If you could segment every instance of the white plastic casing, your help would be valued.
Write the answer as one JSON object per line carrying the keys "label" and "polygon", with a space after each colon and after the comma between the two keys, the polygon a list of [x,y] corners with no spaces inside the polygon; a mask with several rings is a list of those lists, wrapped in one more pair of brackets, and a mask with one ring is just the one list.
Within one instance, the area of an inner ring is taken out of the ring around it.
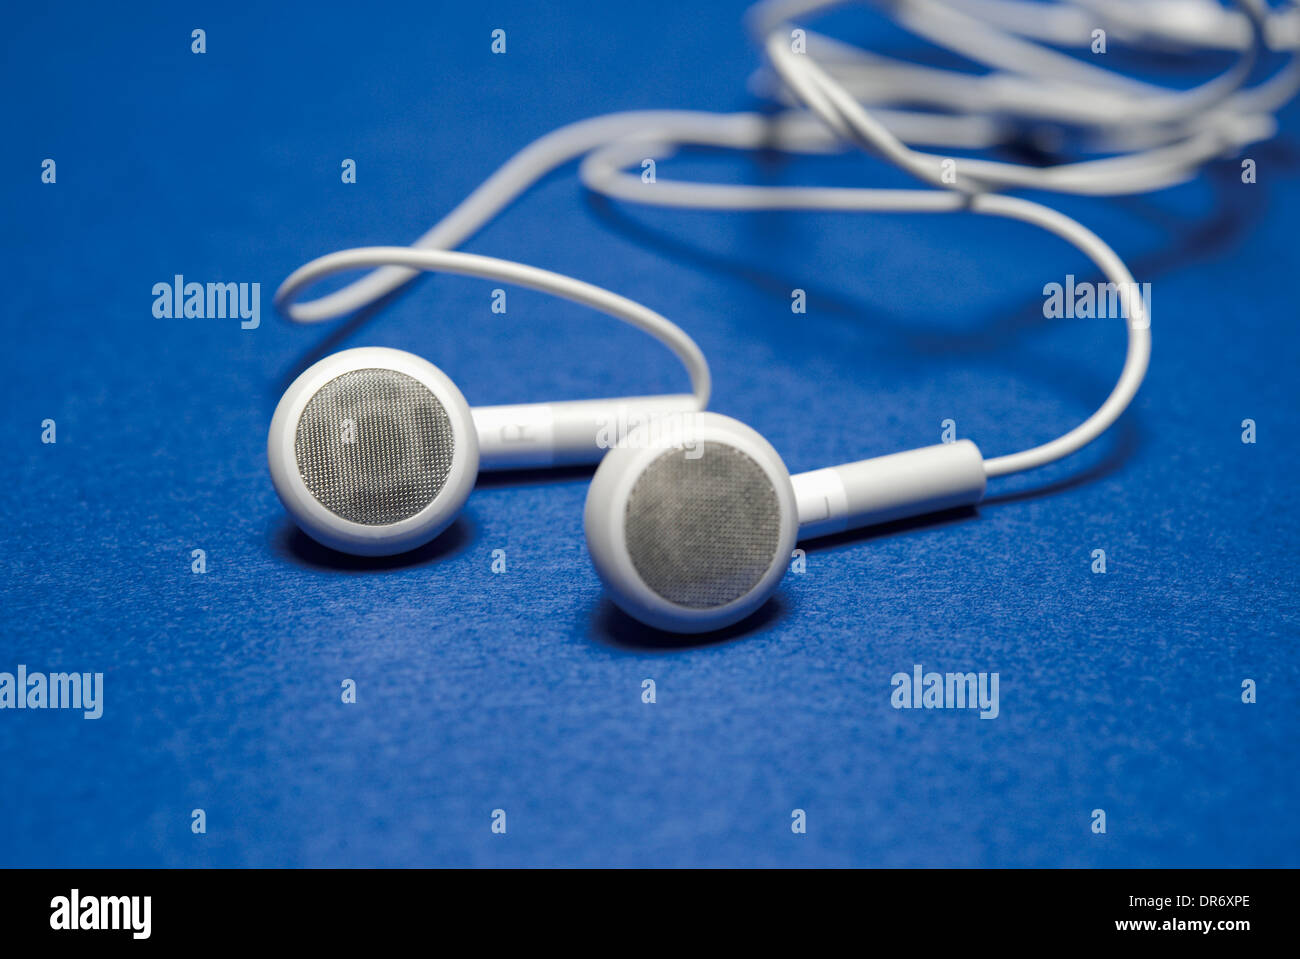
{"label": "white plastic casing", "polygon": [[798,506],[801,540],[909,517],[978,503],[984,496],[987,481],[984,460],[976,445],[968,439],[891,454],[792,476]]}
{"label": "white plastic casing", "polygon": [[[670,417],[652,439],[634,434],[605,456],[594,475],[586,501],[583,525],[594,566],[615,603],[631,616],[655,628],[682,633],[697,633],[722,628],[743,619],[761,606],[775,590],[788,565],[798,530],[795,496],[787,468],[777,452],[759,433],[738,421],[716,413],[702,412]],[[776,493],[780,518],[779,540],[770,566],[748,593],[723,606],[706,609],[690,608],[668,601],[646,585],[636,570],[626,546],[625,520],[628,497],[645,468],[667,449],[711,441],[727,444],[746,454],[765,471]]]}
{"label": "white plastic casing", "polygon": [[596,463],[625,435],[651,419],[678,413],[691,413],[699,408],[699,400],[691,394],[669,394],[665,395],[544,403],[473,407],[472,413],[478,432],[481,470],[498,470]]}
{"label": "white plastic casing", "polygon": [[[464,504],[476,480],[479,463],[477,431],[467,401],[449,377],[431,363],[411,353],[390,348],[370,347],[345,350],[324,358],[303,372],[290,386],[276,407],[268,437],[268,460],[274,486],[285,507],[305,533],[325,545],[355,555],[391,555],[411,550],[429,541],[449,525]],[[297,466],[295,441],[299,419],[308,402],[324,385],[348,371],[386,368],[412,377],[429,389],[444,407],[455,435],[455,447],[445,484],[432,501],[418,513],[395,523],[375,526],[351,522],[329,511],[308,491]]]}

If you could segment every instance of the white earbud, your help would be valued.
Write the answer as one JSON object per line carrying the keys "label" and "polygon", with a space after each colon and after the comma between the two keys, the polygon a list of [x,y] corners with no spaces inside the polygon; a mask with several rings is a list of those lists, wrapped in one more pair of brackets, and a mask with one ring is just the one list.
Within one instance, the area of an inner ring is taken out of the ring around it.
{"label": "white earbud", "polygon": [[658,422],[653,431],[636,432],[603,459],[590,486],[584,516],[585,534],[595,567],[615,602],[631,616],[655,628],[695,634],[732,625],[757,610],[776,590],[797,540],[980,502],[986,487],[985,463],[975,444],[966,439],[790,476],[778,453],[760,434],[736,420],[714,413],[684,413]]}
{"label": "white earbud", "polygon": [[434,365],[410,353],[386,348],[359,348],[333,354],[312,365],[292,383],[276,407],[268,437],[268,461],[276,493],[299,526],[314,539],[334,549],[358,555],[389,555],[412,549],[432,539],[452,521],[473,488],[480,462],[479,443],[470,407],[451,379]]}
{"label": "white earbud", "polygon": [[647,307],[581,281],[508,261],[451,251],[369,248],[331,254],[305,265],[288,278],[277,293],[277,304],[284,310],[300,288],[327,274],[361,266],[393,265],[485,277],[546,291],[608,313],[655,336],[679,357],[691,377],[694,393],[470,408],[460,390],[439,368],[412,353],[386,348],[354,348],[323,358],[296,378],[277,405],[268,437],[268,460],[277,495],[303,530],[326,546],[358,555],[390,555],[426,544],[452,521],[465,502],[480,469],[505,469],[594,463],[629,432],[666,414],[699,411],[709,398],[708,366],[695,343],[679,328]]}

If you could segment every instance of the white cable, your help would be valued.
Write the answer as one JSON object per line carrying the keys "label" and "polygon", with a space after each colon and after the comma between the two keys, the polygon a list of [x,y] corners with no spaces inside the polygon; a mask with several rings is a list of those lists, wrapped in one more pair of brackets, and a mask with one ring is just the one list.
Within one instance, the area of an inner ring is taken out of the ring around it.
{"label": "white cable", "polygon": [[1039,226],[1063,238],[1088,255],[1117,290],[1128,333],[1126,356],[1117,382],[1102,406],[1081,424],[1055,440],[1024,451],[985,460],[986,476],[995,477],[1040,467],[1074,453],[1101,435],[1116,421],[1134,398],[1145,376],[1151,352],[1150,319],[1134,278],[1117,254],[1095,234],[1071,218],[1047,207],[1018,198],[984,193],[972,199],[971,211],[1020,220]]}
{"label": "white cable", "polygon": [[[1088,255],[1115,287],[1128,331],[1126,358],[1116,385],[1102,406],[1081,424],[1057,439],[1025,451],[985,460],[986,475],[996,477],[1041,466],[1074,453],[1109,429],[1131,402],[1144,378],[1150,355],[1149,319],[1132,274],[1109,246],[1075,220],[1045,206],[1021,199],[971,191],[971,196],[944,189],[936,191],[894,191],[863,189],[739,186],[674,182],[658,179],[652,185],[621,172],[621,166],[646,151],[646,142],[615,144],[587,155],[579,175],[590,189],[622,200],[685,208],[744,209],[804,209],[878,211],[951,212],[962,209],[1027,222],[1054,233]],[[770,36],[765,48],[782,78],[835,132],[878,153],[924,180],[943,186],[941,171],[899,141],[807,57],[792,53],[787,44],[788,34],[778,28]],[[739,129],[728,138],[713,136],[713,144],[742,147],[758,145],[744,142]]]}
{"label": "white cable", "polygon": [[[1080,165],[1044,169],[1015,163],[984,167],[978,174],[987,186],[1028,187],[1093,194],[1143,191],[1183,181],[1197,167],[1216,156],[1274,134],[1271,113],[1300,91],[1300,66],[1294,55],[1286,66],[1255,88],[1242,87],[1260,50],[1285,49],[1295,53],[1296,43],[1277,43],[1278,25],[1300,21],[1294,0],[1284,13],[1269,12],[1260,0],[1237,0],[1233,23],[1248,27],[1238,62],[1221,76],[1190,90],[1173,92],[1058,53],[1026,38],[1034,29],[1015,31],[1007,27],[1012,12],[1028,21],[1069,16],[1072,30],[1086,23],[1109,27],[1118,5],[1108,0],[1087,0],[1105,12],[1074,8],[1069,4],[1023,4],[1008,0],[889,0],[887,11],[914,32],[995,70],[982,75],[901,63],[805,30],[808,54],[865,106],[908,106],[1000,121],[1003,142],[1009,142],[1018,128],[1035,129],[1063,124],[1078,127],[1083,151],[1129,154],[1118,167],[1132,174],[1111,180],[1116,166],[1092,168]],[[844,0],[769,0],[752,8],[748,21],[765,44],[778,26],[790,26],[777,18],[815,14],[841,4]],[[1163,0],[1161,22],[1187,24],[1207,15],[1202,4],[1185,16],[1185,3]],[[925,113],[895,110],[894,126],[903,129],[897,113],[909,112],[913,122]],[[1087,42],[1091,29],[1075,35],[1073,45]],[[1158,30],[1136,37],[1144,41],[1164,35]],[[1140,15],[1130,11],[1123,20],[1136,22]],[[1125,8],[1151,6],[1123,0]],[[1171,148],[1148,155],[1145,149]]]}
{"label": "white cable", "polygon": [[[1202,134],[1201,139],[1149,152],[1144,157],[1122,156],[1043,168],[974,159],[953,160],[939,155],[912,150],[873,118],[867,110],[810,57],[793,53],[784,34],[779,29],[770,35],[764,49],[782,80],[835,130],[930,184],[971,192],[1007,186],[1049,189],[1085,194],[1099,193],[1109,195],[1146,191],[1191,176],[1200,161],[1223,150],[1225,144],[1213,130]],[[954,163],[959,177],[951,184],[942,179],[943,163]]]}
{"label": "white cable", "polygon": [[[616,199],[668,207],[700,209],[970,212],[1019,220],[1053,232],[1085,253],[1116,288],[1128,328],[1128,350],[1118,381],[1103,405],[1074,430],[1038,447],[985,461],[988,477],[1039,467],[1076,451],[1111,426],[1135,396],[1150,360],[1149,318],[1132,276],[1112,248],[1076,221],[1043,205],[990,191],[1023,187],[1094,196],[1144,192],[1183,182],[1208,160],[1274,134],[1273,112],[1300,90],[1300,61],[1296,58],[1255,88],[1244,87],[1259,52],[1300,47],[1300,17],[1292,0],[1284,14],[1268,10],[1260,0],[1235,0],[1239,11],[1219,23],[1241,31],[1240,40],[1207,31],[1206,22],[1168,8],[1166,17],[1150,24],[1105,0],[1081,0],[1049,6],[1010,0],[888,0],[890,12],[916,33],[996,71],[981,77],[890,60],[808,31],[808,54],[790,50],[790,19],[837,6],[843,0],[765,0],[747,15],[782,86],[776,93],[801,108],[776,115],[641,111],[596,117],[556,129],[518,153],[411,247],[377,247],[331,253],[295,271],[278,290],[275,302],[297,322],[315,322],[365,308],[425,269],[492,278],[544,290],[607,312],[655,336],[682,359],[702,407],[709,395],[708,369],[695,343],[669,320],[623,297],[571,278],[507,261],[447,251],[468,238],[537,180],[568,161],[582,157],[579,174],[587,188]],[[664,180],[646,184],[623,169],[637,160],[668,155],[682,144],[823,154],[857,144],[939,189],[895,190],[710,184]],[[1054,52],[1044,44],[1066,47],[1086,41],[1072,32],[1099,19],[1127,40],[1235,50],[1241,56],[1224,74],[1187,91],[1169,91]],[[1068,122],[1090,130],[1093,150],[1118,154],[1042,167],[978,159],[957,159],[955,183],[944,175],[945,157],[912,149],[911,143],[978,148],[1009,141],[1021,123]],[[294,304],[294,294],[324,275],[358,267],[381,267],[344,288],[314,300]]]}
{"label": "white cable", "polygon": [[433,271],[496,280],[548,293],[594,309],[621,320],[653,336],[673,352],[687,371],[700,409],[706,408],[712,388],[707,362],[697,344],[680,328],[658,313],[623,296],[571,277],[507,260],[455,251],[414,249],[409,247],[362,247],[331,253],[313,260],[294,271],[276,291],[274,302],[282,310],[287,309],[301,289],[330,274],[358,268],[393,266],[409,271]]}
{"label": "white cable", "polygon": [[[1224,8],[1218,0],[1071,0],[1067,2],[1042,3],[1037,0],[942,0],[946,4],[1006,31],[1062,47],[1088,47],[1091,31],[1101,25],[1113,35],[1132,45],[1159,44],[1181,51],[1240,51],[1251,43],[1251,28],[1242,12]],[[1294,49],[1300,42],[1300,12],[1293,8],[1271,12],[1268,17],[1268,48],[1272,50]]]}
{"label": "white cable", "polygon": [[1038,203],[996,194],[980,194],[970,197],[948,190],[883,190],[859,188],[771,187],[676,182],[660,178],[653,184],[644,184],[638,176],[621,172],[619,165],[639,155],[625,145],[610,147],[590,155],[579,170],[586,187],[611,198],[659,206],[698,209],[756,210],[820,210],[872,212],[971,212],[1023,221],[1054,233],[1087,255],[1114,286],[1128,327],[1128,348],[1120,376],[1109,397],[1095,413],[1060,438],[1026,451],[985,460],[986,475],[996,477],[1041,466],[1077,451],[1109,428],[1133,399],[1144,377],[1149,361],[1151,341],[1147,312],[1133,276],[1115,252],[1093,232],[1066,215]]}
{"label": "white cable", "polygon": [[[1057,439],[1022,452],[985,461],[986,475],[993,477],[1039,467],[1073,453],[1097,437],[1113,424],[1132,401],[1145,375],[1150,355],[1150,318],[1137,292],[1139,288],[1125,265],[1109,246],[1078,222],[1050,208],[1026,200],[987,193],[976,193],[970,197],[970,211],[1022,220],[1055,233],[1088,255],[1116,288],[1128,333],[1126,357],[1118,381],[1103,405],[1083,423]],[[872,119],[865,109],[808,58],[792,53],[780,28],[773,32],[765,48],[783,79],[798,92],[815,91],[808,105],[833,128],[847,128],[854,139],[868,149],[881,153],[924,181],[943,184],[938,169],[932,169],[926,158],[910,150]]]}
{"label": "white cable", "polygon": [[[664,142],[707,142],[710,134],[733,123],[760,122],[755,114],[726,115],[684,111],[636,111],[598,117],[567,125],[533,142],[504,165],[451,212],[411,245],[418,248],[449,249],[460,245],[538,179],[567,162],[605,144],[632,136]],[[1177,142],[1157,139],[1153,150],[1137,157],[1087,161],[1048,168],[972,160],[962,162],[964,173],[984,186],[1023,187],[1096,195],[1141,192],[1186,181],[1201,164],[1229,148],[1272,135],[1272,126],[1260,120],[1218,123],[1207,129],[1189,131]],[[317,299],[292,304],[287,315],[298,323],[320,322],[365,308],[409,281],[415,272],[391,265]],[[989,117],[940,117],[904,111],[875,111],[884,128],[898,130],[904,140],[920,139],[938,146],[943,129],[959,134],[945,145],[988,145],[1001,124]],[[1257,89],[1243,92],[1259,110],[1274,109],[1300,89],[1300,64]],[[776,12],[811,12],[839,4],[840,0],[795,0]],[[806,122],[800,136],[828,151],[836,146],[827,129],[809,130]],[[1056,93],[1045,99],[1041,109],[1061,111],[1069,98]],[[777,133],[767,145],[782,149],[799,149],[796,143]],[[772,3],[757,5],[749,14],[751,21],[763,21]],[[1091,67],[1087,75],[1113,77],[1116,84],[1129,81]],[[1146,124],[1139,128],[1158,137],[1161,128]],[[1098,97],[1074,96],[1073,103],[1092,103]],[[783,118],[789,129],[798,128],[798,118]],[[945,157],[915,153],[937,164]],[[856,49],[837,43],[839,50]]]}
{"label": "white cable", "polygon": [[[599,116],[564,126],[536,140],[505,163],[444,218],[411,245],[419,249],[453,249],[465,241],[531,185],[552,170],[603,144],[650,130],[666,131],[670,136],[688,139],[692,130],[704,133],[733,121],[733,116],[687,111],[636,111]],[[361,310],[412,280],[417,271],[393,265],[377,270],[336,291],[312,300],[292,304],[286,312],[290,319],[302,323],[319,322]]]}

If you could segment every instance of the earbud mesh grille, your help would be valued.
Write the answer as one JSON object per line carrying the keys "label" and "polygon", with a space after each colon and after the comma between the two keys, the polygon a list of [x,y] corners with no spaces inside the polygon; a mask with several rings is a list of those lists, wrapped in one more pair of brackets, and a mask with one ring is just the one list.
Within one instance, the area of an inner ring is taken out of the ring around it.
{"label": "earbud mesh grille", "polygon": [[705,442],[694,447],[693,453],[704,452],[692,460],[684,449],[666,452],[649,465],[634,485],[625,507],[625,538],[632,563],[645,584],[664,599],[688,608],[705,609],[724,605],[748,593],[772,565],[780,539],[780,508],[775,488],[763,469],[748,455],[725,443]]}
{"label": "earbud mesh grille", "polygon": [[408,375],[388,369],[353,370],[330,381],[309,400],[299,420],[294,443],[298,470],[308,490],[322,505],[341,518],[365,525],[386,525],[414,516],[435,498],[447,480],[455,447],[453,428],[443,404],[423,384]]}

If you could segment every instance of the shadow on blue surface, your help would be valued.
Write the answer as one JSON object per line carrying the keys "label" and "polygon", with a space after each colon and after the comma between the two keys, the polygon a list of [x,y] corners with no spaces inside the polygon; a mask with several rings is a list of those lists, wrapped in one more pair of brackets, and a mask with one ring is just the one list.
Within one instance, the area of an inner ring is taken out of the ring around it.
{"label": "shadow on blue surface", "polygon": [[472,522],[462,513],[443,532],[431,541],[416,549],[392,556],[357,556],[334,550],[317,542],[288,520],[277,524],[270,538],[270,549],[276,557],[302,566],[340,571],[384,571],[422,566],[449,559],[463,552],[475,539]]}
{"label": "shadow on blue surface", "polygon": [[622,650],[647,652],[654,651],[664,652],[718,646],[744,639],[765,628],[780,623],[791,612],[789,600],[778,593],[747,618],[725,629],[705,634],[688,635],[662,631],[645,625],[625,614],[610,600],[602,599],[593,610],[591,636],[597,641]]}

